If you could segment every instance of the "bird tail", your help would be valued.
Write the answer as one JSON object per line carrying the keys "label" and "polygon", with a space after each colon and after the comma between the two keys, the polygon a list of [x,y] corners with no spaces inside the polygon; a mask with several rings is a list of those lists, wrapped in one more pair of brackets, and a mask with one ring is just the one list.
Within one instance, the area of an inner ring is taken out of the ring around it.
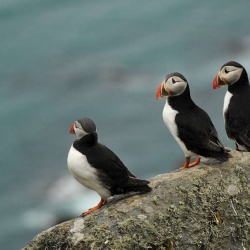
{"label": "bird tail", "polygon": [[142,186],[146,185],[150,183],[151,182],[147,180],[143,180],[135,177],[129,176],[129,179],[127,183],[126,182],[126,186]]}
{"label": "bird tail", "polygon": [[133,192],[131,191],[138,192],[150,192],[152,188],[147,185],[150,183],[148,180],[144,180],[134,177],[132,177],[130,176],[128,181],[124,187],[123,188],[126,193],[129,192]]}
{"label": "bird tail", "polygon": [[227,152],[223,152],[225,153],[218,153],[218,154],[213,156],[213,157],[222,162],[225,162],[229,160],[229,158],[233,158],[231,154]]}
{"label": "bird tail", "polygon": [[124,193],[134,192],[147,193],[151,191],[152,189],[150,186],[146,185],[142,186],[135,186],[125,187],[122,189],[126,192]]}
{"label": "bird tail", "polygon": [[146,193],[151,191],[153,189],[147,185],[150,183],[149,181],[140,179],[135,177],[129,176],[129,180],[125,184],[121,186],[117,186],[112,189],[112,194],[125,194],[131,192],[135,192]]}

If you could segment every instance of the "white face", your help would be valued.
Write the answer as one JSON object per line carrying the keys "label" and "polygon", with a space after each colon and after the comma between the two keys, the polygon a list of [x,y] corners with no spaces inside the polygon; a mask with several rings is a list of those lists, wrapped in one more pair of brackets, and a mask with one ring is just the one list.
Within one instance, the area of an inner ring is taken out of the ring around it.
{"label": "white face", "polygon": [[75,121],[74,125],[74,129],[77,139],[79,139],[88,134],[85,130],[84,131],[81,125],[78,121]]}
{"label": "white face", "polygon": [[224,82],[225,82],[229,85],[230,85],[238,81],[242,73],[243,69],[244,68],[240,68],[233,66],[225,66],[220,70],[219,75],[220,79]]}
{"label": "white face", "polygon": [[163,85],[164,90],[169,93],[169,96],[177,96],[183,93],[185,90],[187,86],[187,82],[185,81],[181,78],[177,76],[173,76],[169,78],[168,79]]}

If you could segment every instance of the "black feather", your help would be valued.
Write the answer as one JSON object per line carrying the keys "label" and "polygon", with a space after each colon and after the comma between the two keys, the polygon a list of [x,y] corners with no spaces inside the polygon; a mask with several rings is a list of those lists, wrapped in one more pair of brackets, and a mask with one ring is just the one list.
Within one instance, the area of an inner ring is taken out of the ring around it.
{"label": "black feather", "polygon": [[185,145],[188,150],[198,155],[206,157],[212,157],[217,159],[221,161],[225,161],[232,156],[228,153],[219,139],[217,132],[210,118],[206,112],[195,104],[191,98],[188,84],[186,88],[181,95],[173,97],[169,97],[168,100],[169,104],[173,109],[179,111],[175,118],[175,120],[178,130],[178,135],[180,139]]}
{"label": "black feather", "polygon": [[250,88],[248,76],[246,71],[244,67],[240,64],[234,61],[230,61],[222,66],[223,67],[228,65],[237,67],[243,69],[242,73],[238,81],[233,84],[228,86],[228,90],[232,95],[227,111],[224,114],[225,122],[225,126],[226,132],[229,138],[233,140],[238,144],[244,146],[250,152]]}
{"label": "black feather", "polygon": [[141,191],[149,190],[148,183],[149,185],[149,181],[140,179],[131,173],[115,153],[105,146],[97,142],[97,133],[91,133],[74,142],[73,145],[77,150],[87,157],[89,164],[97,170],[97,174],[99,179],[102,183],[105,188],[109,189],[112,194],[116,194],[125,193],[132,191]]}

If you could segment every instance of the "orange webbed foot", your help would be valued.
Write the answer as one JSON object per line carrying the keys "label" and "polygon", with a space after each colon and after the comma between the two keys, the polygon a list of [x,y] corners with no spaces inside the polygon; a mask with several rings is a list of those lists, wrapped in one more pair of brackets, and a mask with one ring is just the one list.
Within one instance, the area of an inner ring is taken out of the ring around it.
{"label": "orange webbed foot", "polygon": [[197,158],[194,162],[189,164],[190,161],[190,157],[186,157],[186,159],[183,167],[179,168],[179,170],[184,170],[184,169],[193,167],[197,165],[198,163],[199,165],[199,163],[201,159],[202,158],[198,157]]}
{"label": "orange webbed foot", "polygon": [[99,209],[101,207],[107,203],[107,200],[101,199],[99,203],[95,206],[91,208],[87,211],[83,213],[82,214],[83,217],[89,214],[94,211]]}
{"label": "orange webbed foot", "polygon": [[197,158],[194,162],[189,164],[188,167],[188,168],[193,167],[199,164],[199,163],[201,159],[202,158],[198,157]]}

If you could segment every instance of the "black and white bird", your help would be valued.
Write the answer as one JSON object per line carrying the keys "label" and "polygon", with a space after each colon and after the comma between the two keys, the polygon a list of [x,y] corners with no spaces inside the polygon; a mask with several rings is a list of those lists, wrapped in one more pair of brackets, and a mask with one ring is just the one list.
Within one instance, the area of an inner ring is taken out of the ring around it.
{"label": "black and white bird", "polygon": [[[180,146],[184,153],[186,158],[183,166],[181,169],[192,167],[196,165],[200,162],[201,156],[206,157],[210,157],[218,159],[220,161],[227,161],[230,155],[219,140],[217,132],[210,118],[206,112],[195,104],[191,98],[188,82],[183,75],[177,72],[172,73],[167,75],[156,91],[156,99],[166,97],[168,97],[163,112],[163,119],[173,136]],[[196,160],[192,163],[189,163],[192,156],[197,156]]]}
{"label": "black and white bird", "polygon": [[98,209],[106,203],[108,198],[116,194],[123,194],[134,191],[135,192],[147,192],[152,189],[148,186],[149,181],[139,179],[132,174],[125,166],[115,153],[105,146],[99,143],[98,140],[97,132],[95,123],[90,118],[83,118],[74,122],[70,128],[70,133],[76,135],[76,139],[70,149],[67,161],[69,170],[78,182],[79,182],[84,186],[97,192],[101,198],[100,202],[94,207],[83,213],[82,217]]}
{"label": "black and white bird", "polygon": [[247,73],[244,67],[240,64],[234,61],[230,61],[223,65],[218,73],[215,77],[213,81],[213,88],[216,89],[227,85],[228,87],[224,100],[223,112],[225,124],[225,128],[228,138],[234,141],[236,146],[236,150],[245,151],[250,151],[250,87]]}

